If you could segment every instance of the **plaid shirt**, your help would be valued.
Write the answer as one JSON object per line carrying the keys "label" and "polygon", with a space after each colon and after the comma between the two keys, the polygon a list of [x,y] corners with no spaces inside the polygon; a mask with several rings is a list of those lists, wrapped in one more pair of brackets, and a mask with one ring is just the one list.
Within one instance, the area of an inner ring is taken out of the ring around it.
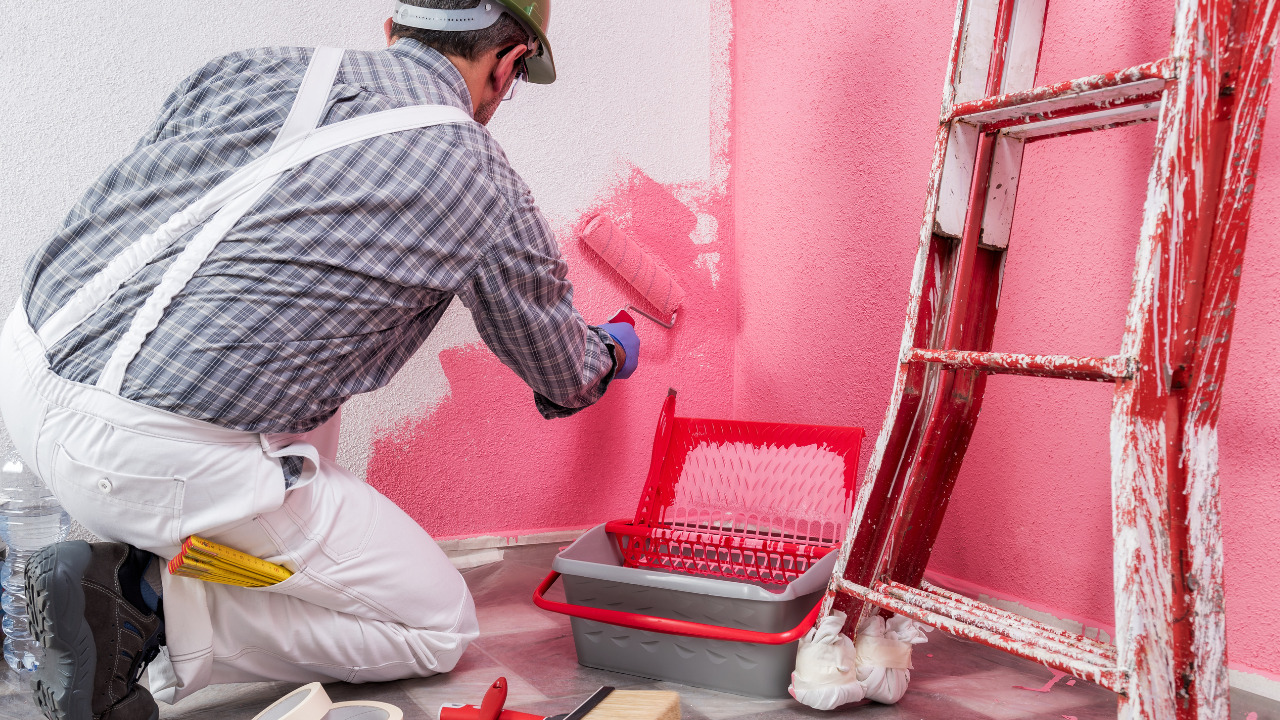
{"label": "plaid shirt", "polygon": [[[172,304],[129,368],[120,394],[140,403],[226,427],[255,432],[303,432],[322,424],[348,397],[384,386],[424,341],[456,295],[471,312],[482,338],[501,360],[533,388],[538,408],[547,418],[568,415],[600,399],[614,373],[610,337],[585,323],[572,304],[572,289],[555,238],[527,187],[484,126],[468,122],[379,136],[323,155],[283,175],[268,195],[238,222]],[[21,293],[32,325],[38,328],[115,255],[270,147],[291,106],[311,55],[310,49],[269,48],[236,53],[215,59],[184,81],[168,99],[159,118],[129,155],[108,169],[74,207],[58,232],[29,260]],[[347,53],[329,97],[323,125],[390,108],[420,104],[447,104],[471,111],[471,98],[460,72],[442,55],[412,40],[401,40],[385,51]],[[53,372],[74,382],[94,383],[129,322],[173,260],[199,230],[192,229],[138,273],[90,318],[48,351]]]}

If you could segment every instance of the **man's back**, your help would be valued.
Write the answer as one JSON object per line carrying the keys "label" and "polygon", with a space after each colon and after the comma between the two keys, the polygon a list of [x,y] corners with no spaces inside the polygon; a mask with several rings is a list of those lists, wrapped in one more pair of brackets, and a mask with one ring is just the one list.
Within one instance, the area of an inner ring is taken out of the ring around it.
{"label": "man's back", "polygon": [[[523,324],[491,308],[507,301],[489,276],[511,274],[508,268],[493,268],[495,255],[527,254],[535,260],[514,274],[535,277],[536,292],[568,346],[579,345],[577,368],[539,367],[534,389],[559,400],[580,390],[586,327],[576,317],[555,242],[526,189],[484,127],[472,122],[384,135],[326,154],[288,173],[230,232],[171,306],[126,373],[122,396],[185,416],[257,433],[309,430],[331,415],[346,398],[384,385],[422,343],[456,293],[477,313],[477,325],[496,352],[525,376],[540,360],[518,357]],[[124,248],[194,201],[236,169],[267,151],[289,109],[312,52],[306,49],[270,48],[220,57],[192,75],[168,100],[159,119],[131,154],[108,170],[73,209],[60,231],[31,259],[22,294],[31,322],[37,329],[78,288]],[[448,59],[409,39],[386,51],[346,53],[322,125],[406,105],[444,104],[472,110],[466,84]],[[193,227],[137,274],[83,325],[49,350],[53,371],[73,381],[93,384],[130,318],[197,230]]]}

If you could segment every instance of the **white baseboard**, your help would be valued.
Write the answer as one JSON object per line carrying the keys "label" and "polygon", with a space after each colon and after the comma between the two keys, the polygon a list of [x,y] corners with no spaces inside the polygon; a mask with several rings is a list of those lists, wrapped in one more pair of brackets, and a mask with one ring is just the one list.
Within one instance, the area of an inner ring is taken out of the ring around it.
{"label": "white baseboard", "polygon": [[1261,675],[1242,670],[1230,669],[1229,674],[1231,687],[1275,701],[1280,702],[1280,681],[1275,680]]}
{"label": "white baseboard", "polygon": [[501,561],[504,557],[505,551],[500,548],[484,549],[446,553],[450,561],[456,569],[462,570],[490,564]]}
{"label": "white baseboard", "polygon": [[587,528],[507,536],[487,535],[439,540],[438,544],[457,569],[467,569],[497,562],[503,559],[505,548],[527,545],[558,543],[570,543],[582,535]]}

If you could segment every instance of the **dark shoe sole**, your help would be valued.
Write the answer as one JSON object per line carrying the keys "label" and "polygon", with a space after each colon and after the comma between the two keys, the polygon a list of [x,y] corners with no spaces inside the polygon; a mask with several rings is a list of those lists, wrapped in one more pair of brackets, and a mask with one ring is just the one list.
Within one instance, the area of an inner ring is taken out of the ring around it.
{"label": "dark shoe sole", "polygon": [[44,649],[44,657],[34,676],[34,700],[45,716],[51,720],[92,720],[93,685],[96,662],[96,649],[91,629],[85,618],[85,599],[81,582],[91,556],[90,545],[83,541],[70,541],[55,544],[40,550],[27,561],[25,588],[32,632]]}

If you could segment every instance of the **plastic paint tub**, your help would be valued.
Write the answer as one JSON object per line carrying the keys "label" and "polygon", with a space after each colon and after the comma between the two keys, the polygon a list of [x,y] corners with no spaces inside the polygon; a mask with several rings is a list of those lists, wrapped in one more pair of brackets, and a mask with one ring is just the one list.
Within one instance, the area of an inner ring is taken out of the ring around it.
{"label": "plastic paint tub", "polygon": [[[833,571],[837,553],[829,554],[787,585],[746,582],[625,566],[616,542],[600,524],[556,555],[551,572],[533,598],[538,607],[569,615],[579,662],[584,666],[755,697],[785,699],[799,639],[815,621],[817,607]],[[543,595],[558,577],[563,577],[567,603],[549,601]]]}

